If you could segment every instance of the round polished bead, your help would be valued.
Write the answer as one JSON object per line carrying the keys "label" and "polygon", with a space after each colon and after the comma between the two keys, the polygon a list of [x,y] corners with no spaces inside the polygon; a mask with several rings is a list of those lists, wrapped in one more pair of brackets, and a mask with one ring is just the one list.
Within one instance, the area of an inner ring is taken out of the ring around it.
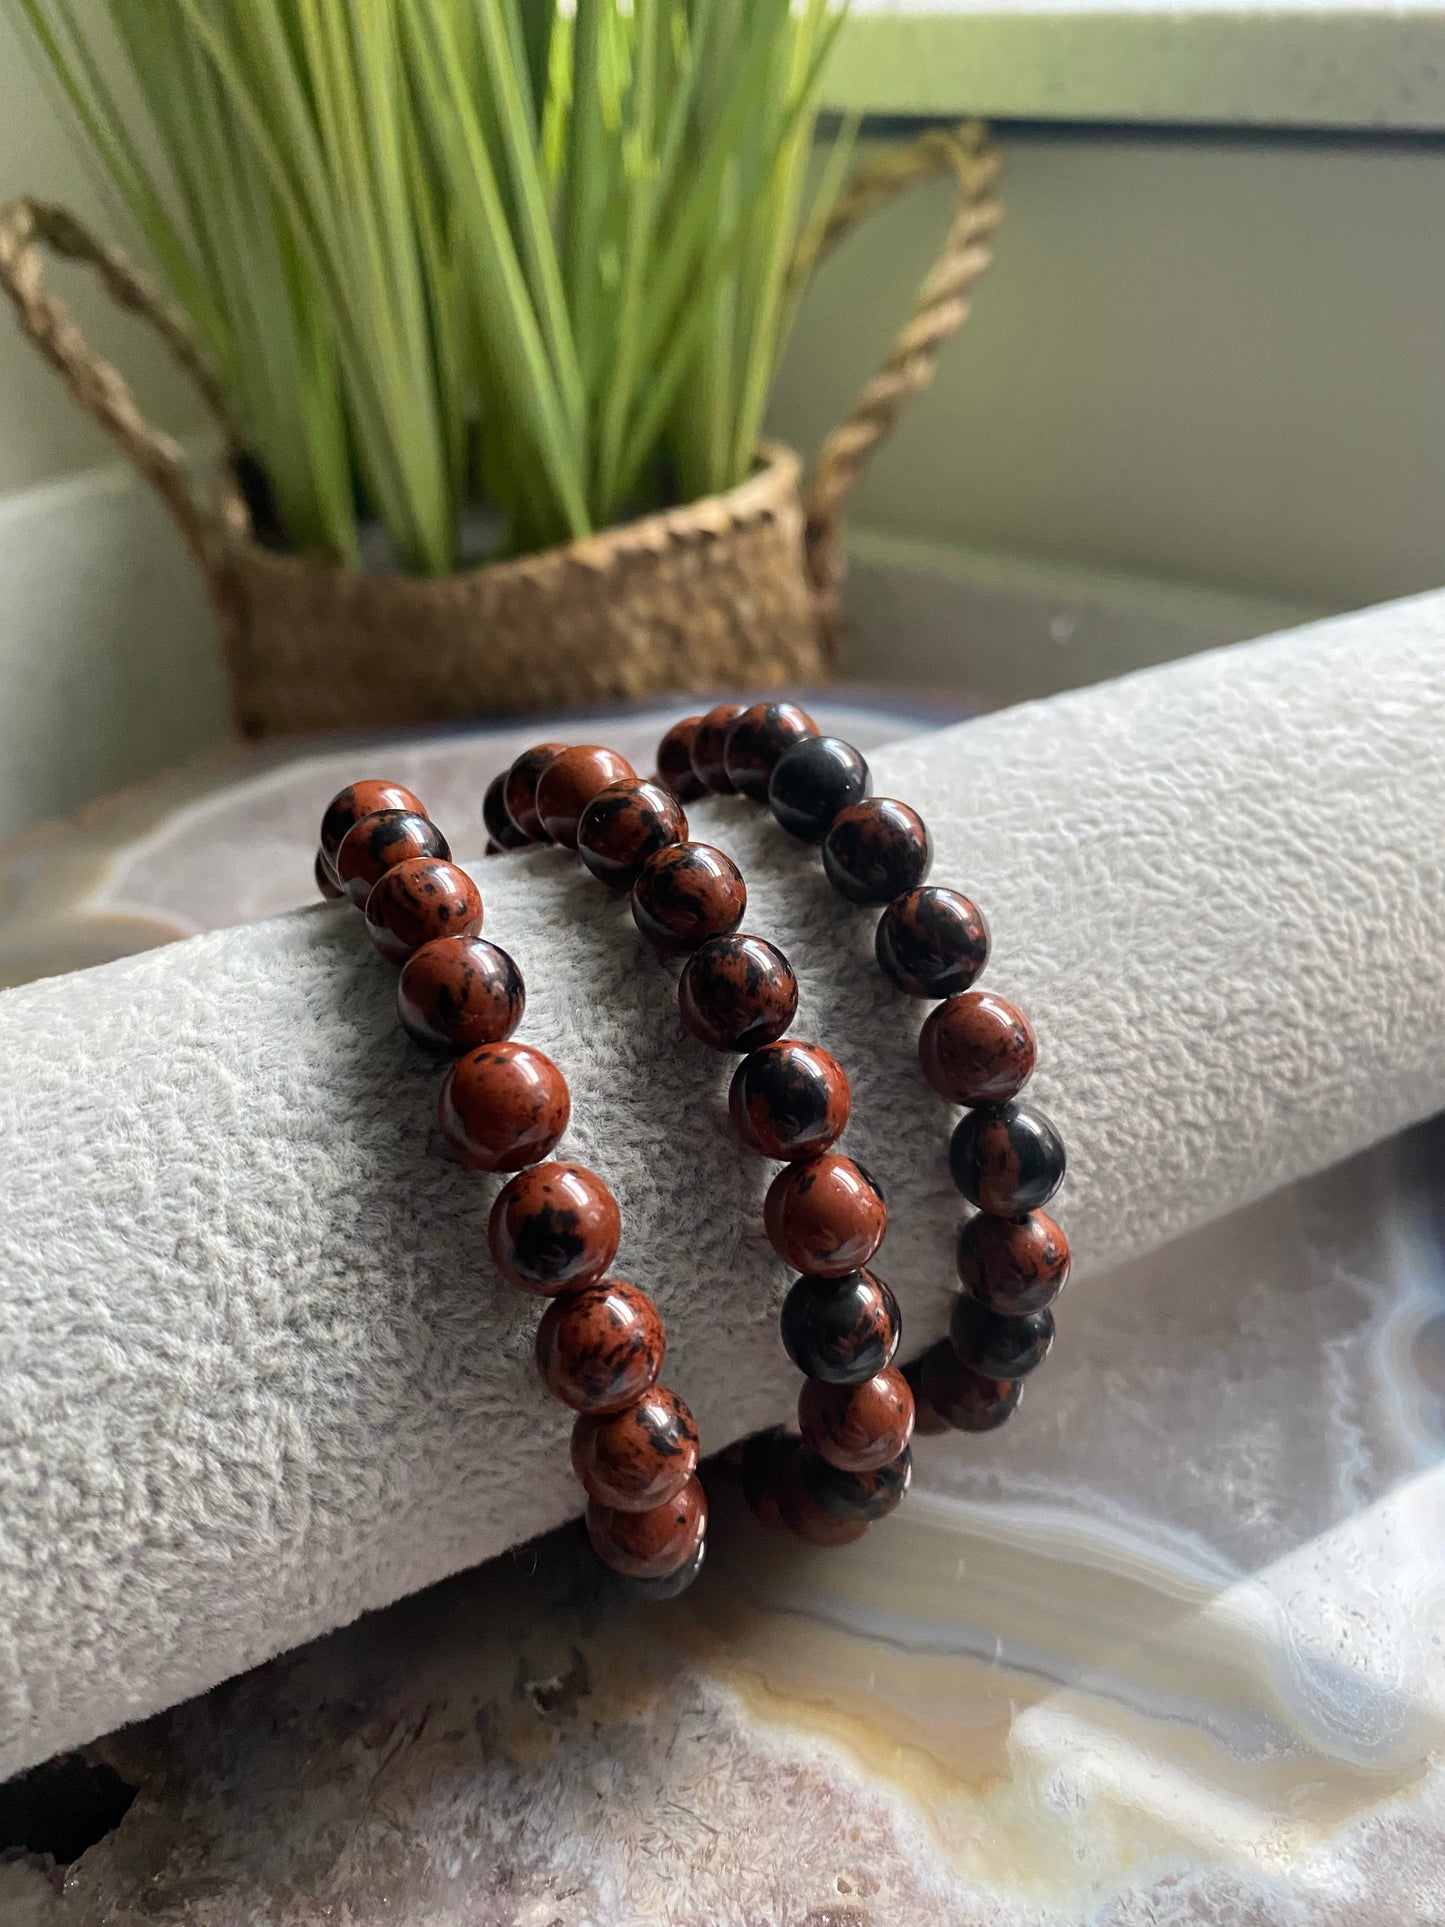
{"label": "round polished bead", "polygon": [[622,1280],[610,1277],[568,1291],[551,1301],[538,1326],[534,1352],[542,1377],[554,1395],[580,1413],[617,1412],[641,1398],[657,1382],[666,1349],[663,1322],[648,1294]]}
{"label": "round polished bead", "polygon": [[543,824],[537,808],[537,786],[543,771],[568,746],[561,742],[547,741],[533,746],[517,757],[504,775],[502,793],[506,812],[513,826],[526,841],[546,843],[552,840]]}
{"label": "round polished bead", "polygon": [[790,1164],[773,1179],[765,1198],[764,1215],[765,1230],[776,1252],[799,1273],[839,1278],[866,1265],[881,1244],[887,1225],[887,1207],[875,1183],[861,1167],[848,1158],[829,1152]]}
{"label": "round polished bead", "polygon": [[521,975],[508,953],[480,938],[446,937],[421,945],[403,964],[397,991],[398,1018],[414,1041],[434,1050],[463,1051],[506,1040],[516,1029],[525,1010],[525,991]]}
{"label": "round polished bead", "polygon": [[694,1559],[705,1538],[708,1506],[700,1483],[694,1475],[669,1501],[646,1510],[624,1512],[589,1499],[585,1517],[588,1536],[599,1558],[612,1569],[634,1580],[655,1580],[677,1573]]}
{"label": "round polished bead", "polygon": [[1012,1380],[1021,1379],[1041,1365],[1054,1340],[1054,1320],[1048,1309],[1019,1316],[1005,1316],[992,1311],[967,1294],[961,1294],[955,1299],[950,1320],[950,1339],[960,1360],[984,1377]]}
{"label": "round polished bead", "polygon": [[984,1432],[1002,1425],[1017,1407],[1022,1391],[1022,1382],[985,1377],[960,1361],[951,1343],[945,1339],[925,1354],[920,1366],[920,1385],[930,1407],[953,1429],[968,1432]]}
{"label": "round polished bead", "polygon": [[322,898],[328,900],[338,900],[344,898],[345,893],[337,881],[325,853],[318,849],[315,859],[313,874],[318,891]]}
{"label": "round polished bead", "polygon": [[897,987],[909,995],[928,998],[947,998],[968,990],[987,963],[990,946],[989,930],[982,914],[972,901],[956,891],[927,886],[905,892],[888,905],[878,923],[875,938],[875,955],[880,966]]}
{"label": "round polished bead", "polygon": [[800,1458],[799,1473],[807,1494],[827,1515],[847,1523],[871,1523],[894,1511],[911,1485],[912,1454],[906,1445],[894,1460],[885,1465],[865,1471],[844,1471],[818,1454],[805,1449]]}
{"label": "round polished bead", "polygon": [[1024,1217],[1008,1218],[981,1213],[969,1219],[960,1230],[956,1248],[957,1274],[965,1290],[982,1304],[1003,1315],[1018,1316],[1043,1309],[1054,1300],[1067,1282],[1070,1268],[1070,1247],[1063,1230],[1047,1215],[1039,1210]]}
{"label": "round polished bead", "polygon": [[621,1218],[617,1201],[608,1186],[595,1174],[581,1165],[550,1161],[520,1171],[503,1187],[493,1204],[488,1225],[488,1245],[495,1263],[505,1278],[519,1288],[547,1297],[600,1280],[610,1269],[621,1240]]}
{"label": "round polished bead", "polygon": [[657,752],[657,777],[683,804],[705,794],[705,787],[692,767],[691,750],[701,716],[695,715],[683,718],[669,729],[660,741]]}
{"label": "round polished bead", "polygon": [[425,816],[403,809],[386,809],[360,819],[345,835],[336,856],[336,876],[351,904],[363,909],[374,886],[389,868],[419,857],[451,858],[446,837]]}
{"label": "round polished bead", "polygon": [[1002,1105],[1018,1095],[1031,1075],[1038,1055],[1035,1034],[1027,1018],[1017,1007],[993,993],[975,990],[952,996],[929,1013],[919,1034],[919,1064],[930,1087],[950,1102],[972,1107]]}
{"label": "round polished bead", "polygon": [[777,1426],[749,1438],[743,1445],[741,1463],[741,1485],[747,1504],[760,1523],[772,1530],[786,1529],[778,1501],[787,1470],[800,1448],[800,1441]]}
{"label": "round polished bead", "polygon": [[421,801],[408,789],[396,783],[382,780],[362,780],[345,787],[334,796],[323,815],[319,838],[321,853],[334,870],[340,846],[349,830],[365,817],[385,810],[400,810],[424,817],[426,813]]}
{"label": "round polished bead", "polygon": [[695,775],[705,790],[720,794],[733,794],[733,785],[725,768],[725,748],[727,731],[742,712],[741,704],[721,704],[713,707],[700,719],[694,732],[690,753],[691,764]]}
{"label": "round polished bead", "polygon": [[488,855],[494,853],[491,846],[495,845],[497,853],[525,846],[531,840],[521,832],[512,821],[506,807],[505,794],[508,772],[503,770],[493,778],[488,786],[483,798],[483,819],[489,835]]}
{"label": "round polished bead", "polygon": [[920,816],[906,804],[890,798],[869,798],[838,813],[821,845],[824,869],[835,889],[853,903],[880,906],[924,883],[932,861],[932,840]]}
{"label": "round polished bead", "polygon": [[838,1386],[864,1382],[891,1365],[901,1334],[901,1313],[889,1286],[864,1268],[833,1278],[806,1276],[797,1278],[783,1304],[780,1320],[781,1339],[792,1362],[809,1378]]}
{"label": "round polished bead", "polygon": [[648,858],[687,839],[687,817],[673,794],[659,782],[633,778],[617,782],[600,791],[584,809],[577,830],[577,849],[588,871],[614,889],[631,889]]}
{"label": "round polished bead", "polygon": [[548,763],[538,779],[535,802],[544,828],[552,840],[568,849],[576,848],[580,819],[588,804],[606,788],[636,776],[630,764],[621,755],[603,746],[583,744],[564,749]]}
{"label": "round polished bead", "polygon": [[964,1197],[987,1213],[1010,1217],[1021,1216],[1047,1203],[1058,1189],[1065,1175],[1066,1159],[1063,1143],[1050,1121],[1038,1110],[1021,1104],[1009,1103],[967,1112],[953,1132],[948,1151],[952,1181]]}
{"label": "round polished bead", "polygon": [[751,1052],[735,1071],[729,1091],[729,1111],[734,1128],[743,1143],[764,1157],[787,1161],[826,1150],[842,1133],[849,1119],[851,1098],[848,1081],[842,1068],[828,1051],[795,1039],[783,1038]]}
{"label": "round polished bead", "polygon": [[933,1407],[922,1387],[922,1359],[915,1359],[902,1368],[905,1379],[913,1393],[915,1404],[915,1415],[914,1436],[939,1436],[951,1429],[946,1421]]}
{"label": "round polished bead", "polygon": [[816,736],[796,742],[776,763],[769,781],[767,799],[773,815],[783,829],[803,842],[821,844],[838,814],[871,795],[871,771],[859,750],[835,737]]}
{"label": "round polished bead", "polygon": [[393,866],[377,882],[366,899],[365,918],[370,937],[382,956],[399,965],[425,943],[451,936],[473,937],[480,933],[483,922],[483,897],[472,879],[458,866],[438,858],[420,856]]}
{"label": "round polished bead", "polygon": [[714,1049],[749,1052],[782,1036],[796,1014],[798,990],[794,972],[781,951],[761,938],[737,934],[710,939],[690,956],[679,979],[678,998],[682,1021],[693,1035]]}
{"label": "round polished bead", "polygon": [[640,1511],[665,1504],[683,1488],[696,1472],[699,1458],[699,1433],[690,1411],[674,1391],[657,1384],[634,1403],[613,1414],[582,1415],[575,1423],[571,1444],[572,1467],[585,1490],[598,1504],[626,1511]]}
{"label": "round polished bead", "polygon": [[747,708],[731,723],[724,738],[724,769],[735,791],[757,802],[767,802],[771,775],[781,757],[798,742],[818,737],[817,725],[798,705],[782,702],[762,702]]}
{"label": "round polished bead", "polygon": [[630,1578],[617,1582],[624,1587],[629,1601],[643,1605],[662,1603],[676,1598],[688,1589],[700,1576],[706,1560],[707,1540],[704,1534],[690,1559],[673,1572],[651,1579]]}
{"label": "round polished bead", "polygon": [[811,1493],[803,1476],[805,1452],[799,1441],[797,1447],[782,1467],[777,1494],[778,1513],[784,1526],[805,1543],[824,1548],[838,1548],[855,1542],[867,1532],[868,1522],[863,1519],[844,1519],[825,1509]]}
{"label": "round polished bead", "polygon": [[806,1446],[843,1471],[870,1472],[894,1460],[907,1444],[914,1428],[914,1396],[901,1372],[889,1366],[862,1383],[841,1385],[809,1379],[803,1384],[798,1403],[799,1428]]}
{"label": "round polished bead", "polygon": [[730,858],[710,845],[684,842],[660,851],[644,864],[632,892],[632,914],[639,932],[663,954],[680,954],[695,949],[710,939],[731,934],[739,926],[748,900],[742,875]]}
{"label": "round polished bead", "polygon": [[564,1133],[570,1116],[570,1098],[561,1072],[544,1053],[512,1040],[473,1049],[450,1066],[437,1103],[440,1129],[466,1163],[487,1171],[516,1171],[547,1156]]}

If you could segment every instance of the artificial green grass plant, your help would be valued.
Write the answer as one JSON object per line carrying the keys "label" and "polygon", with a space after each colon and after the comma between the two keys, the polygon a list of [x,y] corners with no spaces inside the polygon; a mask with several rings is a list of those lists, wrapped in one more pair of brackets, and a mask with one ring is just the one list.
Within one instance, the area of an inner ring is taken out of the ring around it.
{"label": "artificial green grass plant", "polygon": [[379,520],[402,568],[436,574],[456,567],[463,509],[483,500],[502,514],[508,551],[564,542],[658,503],[688,501],[742,480],[753,461],[770,384],[799,289],[852,133],[841,134],[809,208],[803,204],[820,68],[840,18],[832,0],[580,0],[564,14],[553,0],[11,0],[213,366],[290,546],[357,561],[359,521]]}

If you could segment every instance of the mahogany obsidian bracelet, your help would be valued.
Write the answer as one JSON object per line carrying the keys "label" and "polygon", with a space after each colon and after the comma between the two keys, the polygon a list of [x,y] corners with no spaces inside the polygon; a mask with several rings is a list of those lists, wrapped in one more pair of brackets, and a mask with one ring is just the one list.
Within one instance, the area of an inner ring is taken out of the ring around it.
{"label": "mahogany obsidian bracelet", "polygon": [[[705,1045],[744,1054],[730,1086],[729,1111],[736,1133],[752,1151],[785,1164],[767,1192],[763,1221],[774,1248],[800,1275],[788,1295],[782,1321],[786,1347],[807,1378],[797,1409],[802,1439],[781,1434],[751,1456],[746,1483],[760,1515],[817,1545],[846,1544],[898,1504],[910,1481],[914,1398],[892,1361],[901,1334],[898,1307],[886,1285],[865,1268],[883,1240],[888,1209],[867,1171],[832,1148],[848,1122],[851,1097],[845,1071],[827,1051],[786,1035],[797,1008],[797,981],[788,961],[774,945],[739,930],[747,900],[741,873],[721,851],[688,840],[688,823],[675,789],[684,775],[668,740],[658,759],[670,782],[618,772],[616,756],[595,746],[539,745],[523,754],[494,788],[516,829],[575,848],[590,871],[611,888],[628,891],[638,930],[665,956],[686,956],[677,990],[682,1021]],[[766,783],[772,743],[749,738],[745,716],[727,735],[731,767],[740,785]]]}
{"label": "mahogany obsidian bracelet", "polygon": [[[523,979],[509,954],[481,938],[483,899],[414,794],[393,782],[363,781],[339,791],[323,815],[315,878],[324,896],[345,897],[362,909],[376,949],[399,968],[397,1011],[406,1033],[429,1050],[456,1054],[443,1079],[437,1110],[440,1128],[462,1160],[479,1170],[512,1174],[491,1207],[487,1242],[500,1272],[517,1288],[550,1300],[536,1333],[536,1363],[551,1392],[578,1413],[572,1436],[572,1464],[588,1495],[585,1526],[597,1555],[649,1598],[671,1598],[694,1580],[705,1556],[706,1502],[698,1476],[699,1434],[684,1402],[658,1381],[665,1350],[663,1323],[652,1300],[634,1285],[607,1274],[620,1244],[621,1220],[616,1199],[600,1177],[576,1164],[548,1161],[570,1120],[570,1098],[563,1074],[545,1053],[511,1039],[526,1006]],[[572,808],[565,789],[554,786],[557,808]]]}
{"label": "mahogany obsidian bracelet", "polygon": [[1043,1112],[1017,1100],[1037,1061],[1036,1035],[1023,1012],[999,996],[972,988],[988,960],[991,939],[983,914],[966,895],[925,883],[932,863],[932,839],[920,816],[901,800],[873,797],[869,766],[856,747],[819,733],[806,713],[789,703],[760,703],[744,711],[725,704],[673,726],[658,748],[659,769],[696,793],[734,791],[767,803],[780,827],[803,843],[820,845],[824,871],[836,891],[855,904],[882,908],[873,943],[879,967],[905,995],[940,1000],[924,1022],[918,1043],[920,1068],[931,1089],[965,1110],[950,1139],[948,1162],[954,1185],[976,1210],[959,1231],[955,1260],[962,1289],[953,1306],[949,1336],[904,1371],[915,1395],[918,1431],[987,1431],[1002,1423],[1018,1405],[1024,1377],[1044,1361],[1055,1330],[1049,1306],[1068,1280],[1069,1246],[1062,1229],[1042,1211],[1064,1179],[1066,1160],[1062,1140]]}

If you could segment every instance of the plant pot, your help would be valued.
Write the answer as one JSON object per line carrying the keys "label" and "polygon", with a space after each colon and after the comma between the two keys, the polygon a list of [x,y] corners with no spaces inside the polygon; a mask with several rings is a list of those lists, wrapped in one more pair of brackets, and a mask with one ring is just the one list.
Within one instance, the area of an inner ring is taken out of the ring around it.
{"label": "plant pot", "polygon": [[[967,315],[969,290],[990,261],[989,239],[1001,213],[992,191],[1000,161],[982,129],[931,132],[866,164],[845,189],[823,235],[820,253],[910,183],[951,171],[959,190],[947,239],[883,365],[821,449],[805,491],[799,457],[782,446],[764,445],[752,476],[732,490],[551,549],[438,578],[359,572],[316,557],[280,553],[257,542],[233,475],[243,439],[180,314],[159,299],[118,251],[96,241],[65,211],[22,198],[0,210],[0,281],[28,335],[160,495],[205,574],[232,683],[237,726],[248,736],[403,725],[713,688],[825,680],[836,656],[842,520],[847,497],[904,403],[930,380],[939,350]],[[42,287],[40,246],[93,267],[114,300],[152,323],[196,386],[224,442],[216,503],[203,502],[175,444],[143,421],[120,374],[91,351],[68,314]]]}

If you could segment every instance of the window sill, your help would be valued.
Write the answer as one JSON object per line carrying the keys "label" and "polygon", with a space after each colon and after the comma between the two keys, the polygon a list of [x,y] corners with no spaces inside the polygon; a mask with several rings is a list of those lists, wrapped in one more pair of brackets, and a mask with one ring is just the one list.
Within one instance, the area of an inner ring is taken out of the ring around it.
{"label": "window sill", "polygon": [[825,79],[826,105],[878,115],[982,115],[992,119],[1414,133],[1445,130],[1445,12],[1438,7],[1280,6],[1252,9],[1209,2],[1166,9],[1155,4],[1095,6],[1088,0],[1023,9],[948,1],[902,7],[861,0],[843,28]]}

